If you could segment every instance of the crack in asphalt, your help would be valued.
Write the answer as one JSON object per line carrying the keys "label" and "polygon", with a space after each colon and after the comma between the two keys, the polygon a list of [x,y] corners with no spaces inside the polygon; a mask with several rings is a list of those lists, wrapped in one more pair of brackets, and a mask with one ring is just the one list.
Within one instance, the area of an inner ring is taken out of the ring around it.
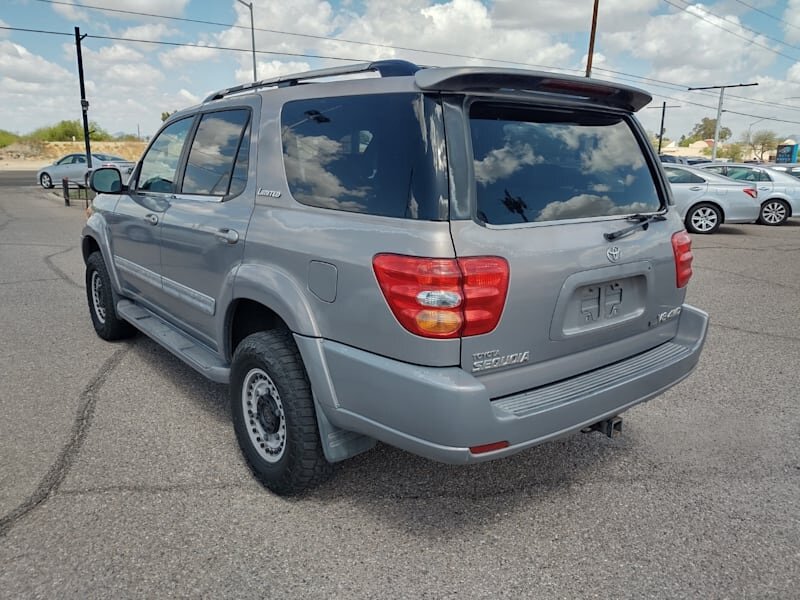
{"label": "crack in asphalt", "polygon": [[54,277],[50,278],[42,278],[30,279],[7,281],[0,281],[0,285],[16,285],[37,282],[55,281],[59,281],[62,279],[59,277]]}
{"label": "crack in asphalt", "polygon": [[761,278],[751,276],[736,272],[714,267],[699,266],[693,266],[699,271],[703,270],[730,275],[744,279],[790,289],[795,290],[800,289],[800,287],[776,282]]}
{"label": "crack in asphalt", "polygon": [[74,423],[68,440],[55,461],[32,494],[16,508],[0,518],[0,537],[4,537],[17,521],[38,507],[57,491],[74,462],[82,446],[92,422],[99,390],[103,387],[108,377],[119,364],[130,348],[121,348],[113,353],[101,366],[79,395],[80,403]]}
{"label": "crack in asphalt", "polygon": [[800,341],[800,337],[775,333],[751,330],[734,326],[722,324],[712,321],[709,326],[713,327],[720,328],[764,337],[792,341]]}
{"label": "crack in asphalt", "polygon": [[205,491],[212,490],[245,489],[249,487],[247,484],[239,482],[232,482],[228,483],[208,484],[197,483],[162,485],[162,486],[142,484],[138,485],[121,485],[64,490],[59,491],[59,497],[66,496],[76,496],[110,494],[119,493],[142,493],[146,494],[155,493],[164,493],[188,491]]}
{"label": "crack in asphalt", "polygon": [[76,283],[70,278],[68,274],[55,264],[52,260],[53,257],[66,253],[77,248],[76,245],[62,250],[45,256],[44,259],[45,264],[61,279],[68,283],[70,285],[78,289],[83,290],[84,286]]}

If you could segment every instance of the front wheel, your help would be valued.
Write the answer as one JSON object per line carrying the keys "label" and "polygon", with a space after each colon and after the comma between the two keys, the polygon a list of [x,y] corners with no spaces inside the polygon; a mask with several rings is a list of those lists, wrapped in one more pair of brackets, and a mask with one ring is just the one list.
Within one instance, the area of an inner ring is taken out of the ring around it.
{"label": "front wheel", "polygon": [[48,189],[52,188],[53,186],[52,180],[51,176],[47,173],[43,173],[40,177],[40,184],[43,188]]}
{"label": "front wheel", "polygon": [[249,467],[263,485],[279,495],[297,494],[316,486],[330,476],[332,468],[323,455],[311,389],[298,351],[290,333],[286,331],[272,330],[253,334],[244,339],[236,349],[232,362],[230,392],[233,423],[238,442]]}
{"label": "front wheel", "polygon": [[91,319],[95,330],[98,336],[107,341],[112,341],[131,337],[136,331],[134,327],[127,322],[117,317],[114,304],[114,296],[109,275],[101,253],[97,250],[88,257],[86,264],[86,290]]}
{"label": "front wheel", "polygon": [[783,200],[772,199],[767,201],[762,205],[759,217],[759,224],[774,226],[782,225],[788,219],[789,207]]}
{"label": "front wheel", "polygon": [[687,213],[685,223],[687,230],[692,233],[701,234],[710,234],[716,232],[719,228],[722,221],[722,216],[721,212],[715,205],[704,203],[692,207]]}

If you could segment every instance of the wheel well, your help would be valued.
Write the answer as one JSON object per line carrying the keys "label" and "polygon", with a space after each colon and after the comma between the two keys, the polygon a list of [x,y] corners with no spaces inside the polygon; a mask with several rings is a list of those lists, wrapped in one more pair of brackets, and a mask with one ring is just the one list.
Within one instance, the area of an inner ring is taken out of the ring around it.
{"label": "wheel well", "polygon": [[235,350],[241,341],[253,333],[281,328],[288,330],[286,323],[275,312],[258,302],[246,299],[241,299],[236,301],[229,311],[228,331],[229,335],[229,344],[226,350],[227,358],[231,359]]}
{"label": "wheel well", "polygon": [[82,251],[84,262],[87,261],[89,256],[96,251],[100,251],[99,245],[95,239],[91,237],[87,236],[83,238],[82,245]]}

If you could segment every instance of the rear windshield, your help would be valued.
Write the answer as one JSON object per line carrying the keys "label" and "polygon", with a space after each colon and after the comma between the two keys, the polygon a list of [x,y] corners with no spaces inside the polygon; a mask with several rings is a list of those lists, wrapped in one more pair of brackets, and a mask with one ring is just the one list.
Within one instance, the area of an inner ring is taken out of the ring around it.
{"label": "rear windshield", "polygon": [[487,223],[500,225],[529,222],[542,222],[652,212],[661,207],[659,196],[642,150],[628,123],[618,116],[580,111],[531,109],[505,105],[477,103],[470,108],[470,123],[476,185],[478,218]]}

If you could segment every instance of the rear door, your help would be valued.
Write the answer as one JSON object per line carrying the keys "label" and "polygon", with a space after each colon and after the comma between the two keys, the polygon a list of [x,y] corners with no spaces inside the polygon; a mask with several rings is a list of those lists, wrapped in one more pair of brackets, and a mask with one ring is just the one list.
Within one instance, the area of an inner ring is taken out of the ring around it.
{"label": "rear door", "polygon": [[689,208],[698,202],[704,197],[708,190],[708,183],[702,178],[687,170],[674,167],[665,167],[667,178],[670,183],[675,204],[681,217],[685,217]]}
{"label": "rear door", "polygon": [[[670,339],[675,333],[677,319],[658,316],[682,305],[684,292],[676,288],[671,234],[683,228],[673,209],[666,218],[639,227],[625,218],[667,211],[665,189],[656,183],[657,167],[638,126],[624,114],[583,108],[552,108],[479,100],[462,107],[468,133],[465,146],[469,149],[462,174],[455,171],[454,191],[456,207],[461,203],[460,192],[469,197],[467,218],[450,222],[457,257],[495,255],[507,259],[511,273],[506,303],[497,328],[488,334],[462,338],[462,368],[482,378],[494,397],[559,380],[623,359]],[[631,232],[610,242],[604,235],[631,227]],[[460,160],[453,155],[450,165],[457,170]]]}

